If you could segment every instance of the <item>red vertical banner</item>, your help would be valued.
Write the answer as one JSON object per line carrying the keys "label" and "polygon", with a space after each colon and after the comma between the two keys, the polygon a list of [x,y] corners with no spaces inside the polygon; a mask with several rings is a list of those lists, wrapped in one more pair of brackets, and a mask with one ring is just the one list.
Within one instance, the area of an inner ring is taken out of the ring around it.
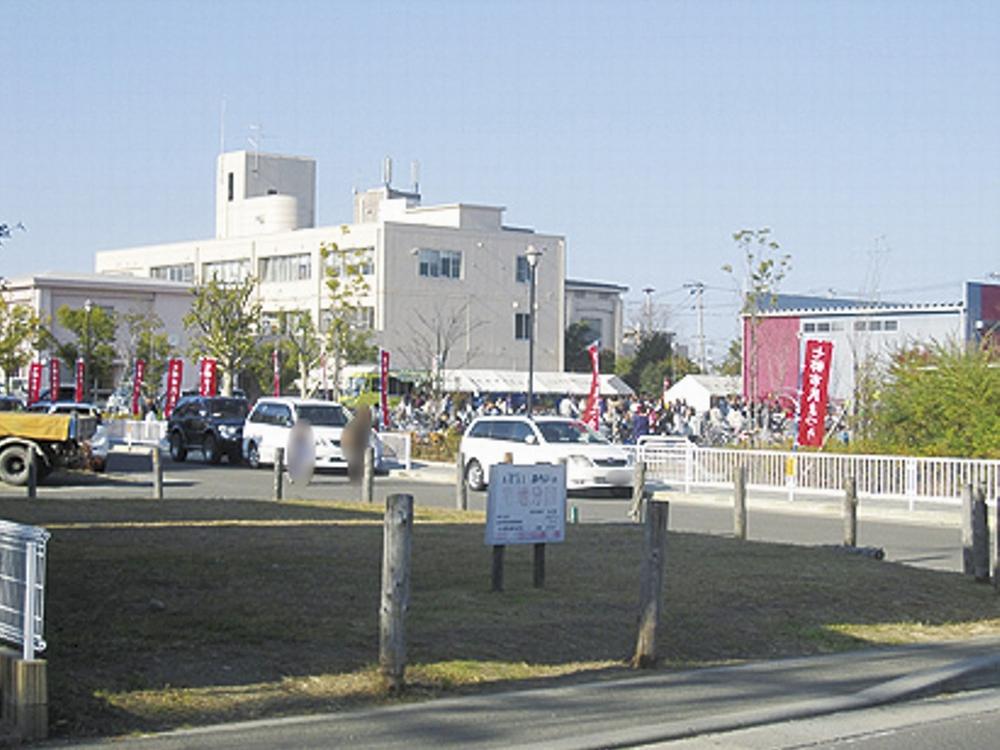
{"label": "red vertical banner", "polygon": [[382,428],[387,430],[389,426],[388,395],[389,387],[389,373],[390,353],[386,350],[380,350],[379,355],[380,367],[380,404]]}
{"label": "red vertical banner", "polygon": [[77,404],[84,400],[84,387],[86,374],[85,371],[85,362],[83,358],[77,358],[75,369],[75,386],[74,399]]}
{"label": "red vertical banner", "polygon": [[135,372],[133,381],[133,385],[131,409],[131,413],[136,416],[140,411],[140,404],[141,390],[144,378],[145,366],[146,362],[142,359],[137,359],[135,367]]}
{"label": "red vertical banner", "polygon": [[183,374],[183,360],[176,358],[171,358],[168,363],[166,403],[164,413],[168,419],[180,397]]}
{"label": "red vertical banner", "polygon": [[61,361],[53,356],[50,360],[50,366],[49,397],[49,401],[53,403],[59,400],[59,394],[61,382]]}
{"label": "red vertical banner", "polygon": [[213,358],[203,358],[200,363],[199,384],[199,392],[201,396],[213,396],[217,395],[217,360]]}
{"label": "red vertical banner", "polygon": [[273,379],[273,394],[276,398],[281,395],[280,378],[280,360],[278,348],[275,348],[272,353]]}
{"label": "red vertical banner", "polygon": [[591,364],[592,371],[590,387],[587,401],[582,421],[595,430],[599,429],[599,357],[598,342],[594,342],[587,349]]}
{"label": "red vertical banner", "polygon": [[28,385],[28,404],[29,406],[38,401],[40,397],[42,377],[42,371],[43,367],[41,362],[31,362],[29,366]]}
{"label": "red vertical banner", "polygon": [[822,445],[824,437],[833,344],[828,341],[807,340],[802,375],[802,389],[800,401],[798,445],[818,447]]}

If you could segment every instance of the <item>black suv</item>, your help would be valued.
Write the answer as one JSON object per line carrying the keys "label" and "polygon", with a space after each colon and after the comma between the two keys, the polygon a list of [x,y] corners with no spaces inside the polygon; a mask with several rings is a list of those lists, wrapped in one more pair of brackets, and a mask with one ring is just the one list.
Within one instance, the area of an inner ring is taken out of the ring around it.
{"label": "black suv", "polygon": [[223,455],[228,456],[230,464],[239,464],[242,458],[242,429],[248,406],[246,399],[225,397],[187,396],[178,401],[168,421],[167,430],[171,457],[178,462],[184,461],[189,450],[199,450],[206,461],[213,464],[219,463]]}

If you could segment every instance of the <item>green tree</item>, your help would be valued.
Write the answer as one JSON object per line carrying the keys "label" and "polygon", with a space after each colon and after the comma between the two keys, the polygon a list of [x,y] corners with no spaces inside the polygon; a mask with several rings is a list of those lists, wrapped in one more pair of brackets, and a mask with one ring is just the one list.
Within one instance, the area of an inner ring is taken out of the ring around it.
{"label": "green tree", "polygon": [[[564,341],[565,360],[564,371],[589,373],[591,369],[590,357],[587,349],[594,341],[593,333],[587,325],[581,322],[574,322],[565,330]],[[599,354],[599,373],[616,372],[616,360],[614,352],[608,349],[600,349]]]}
{"label": "green tree", "polygon": [[288,340],[275,336],[262,339],[256,346],[252,357],[244,364],[241,382],[245,384],[244,389],[248,398],[252,401],[262,395],[271,395],[273,391],[274,372],[273,367],[273,352],[277,347],[279,356],[279,386],[283,394],[288,393],[292,383],[299,376],[298,363],[292,346]]}
{"label": "green tree", "polygon": [[751,434],[757,429],[756,409],[758,386],[760,375],[760,343],[758,333],[762,313],[776,306],[779,288],[789,269],[791,256],[783,252],[778,242],[773,239],[770,228],[740,230],[732,235],[742,258],[742,268],[738,271],[731,265],[727,264],[721,269],[738,279],[741,286],[743,303],[740,311],[749,323],[746,328],[748,359],[747,381],[751,415]]}
{"label": "green tree", "polygon": [[320,361],[323,354],[323,340],[313,321],[309,311],[279,312],[279,325],[283,334],[284,354],[289,363],[297,369],[301,397],[306,398],[310,391],[309,384],[309,374]]}
{"label": "green tree", "polygon": [[4,294],[0,293],[0,367],[3,371],[6,390],[11,391],[13,376],[31,361],[34,351],[39,347],[43,332],[42,321],[30,306],[22,304],[12,304]]}
{"label": "green tree", "polygon": [[743,357],[742,348],[742,342],[738,337],[730,342],[725,358],[718,369],[720,375],[739,376],[742,374],[742,361]]}
{"label": "green tree", "polygon": [[163,328],[163,322],[156,313],[149,311],[130,310],[120,316],[125,332],[119,356],[127,364],[122,377],[125,383],[131,383],[134,377],[136,360],[141,359],[145,360],[145,370],[142,389],[145,396],[155,396],[165,374],[168,361],[176,352]]}
{"label": "green tree", "polygon": [[[634,356],[630,358],[622,358],[616,371],[634,390],[642,392],[641,385],[641,376],[643,371],[649,364],[661,362],[665,360],[669,361],[673,353],[673,349],[670,338],[667,334],[661,331],[652,331],[644,334],[637,348]],[[662,379],[660,385],[655,390],[658,394],[662,389]],[[668,365],[668,376],[670,376]]]}
{"label": "green tree", "polygon": [[51,342],[58,358],[71,368],[79,357],[85,361],[87,375],[84,387],[84,399],[89,400],[95,397],[94,389],[110,389],[113,385],[113,369],[116,356],[116,343],[118,320],[114,311],[95,305],[87,305],[77,309],[64,304],[56,311],[56,319],[60,326],[73,334],[74,340],[61,343],[53,337]]}
{"label": "green tree", "polygon": [[344,365],[374,360],[375,348],[371,342],[372,333],[367,316],[369,311],[362,305],[363,297],[371,291],[364,272],[369,260],[364,250],[356,249],[341,250],[335,243],[321,245],[320,252],[325,264],[325,283],[329,300],[324,322],[327,358],[335,400],[339,399],[341,375]]}
{"label": "green tree", "polygon": [[953,456],[975,458],[1000,458],[1000,411],[995,407],[1000,401],[1000,373],[996,355],[987,348],[949,344],[934,346],[930,351],[910,350],[899,354],[891,366],[872,416],[872,448],[882,451],[912,455]]}
{"label": "green tree", "polygon": [[185,327],[193,333],[189,353],[192,358],[207,357],[216,359],[222,379],[222,395],[232,396],[235,375],[248,366],[256,351],[261,307],[254,297],[257,282],[255,278],[249,277],[241,282],[224,282],[214,278],[192,290],[194,298],[190,311],[184,318]]}

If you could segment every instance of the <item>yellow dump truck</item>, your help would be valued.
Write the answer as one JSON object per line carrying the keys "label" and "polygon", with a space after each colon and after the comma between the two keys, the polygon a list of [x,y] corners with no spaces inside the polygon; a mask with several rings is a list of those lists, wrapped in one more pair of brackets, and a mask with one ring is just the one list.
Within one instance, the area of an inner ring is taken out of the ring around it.
{"label": "yellow dump truck", "polygon": [[24,485],[28,483],[29,471],[29,457],[34,454],[38,479],[42,479],[58,466],[71,466],[82,459],[84,445],[97,431],[97,418],[77,414],[67,415],[33,414],[14,412],[0,412],[0,481],[15,485]]}

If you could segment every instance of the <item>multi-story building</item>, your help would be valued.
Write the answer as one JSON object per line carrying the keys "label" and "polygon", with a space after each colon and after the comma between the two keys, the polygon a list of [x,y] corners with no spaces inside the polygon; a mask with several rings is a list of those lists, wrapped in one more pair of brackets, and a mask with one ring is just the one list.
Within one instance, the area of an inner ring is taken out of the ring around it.
{"label": "multi-story building", "polygon": [[617,358],[622,355],[623,326],[623,308],[622,295],[628,291],[628,287],[616,284],[566,279],[565,284],[567,325],[581,323],[586,326],[595,340],[599,340],[601,349],[612,350]]}
{"label": "multi-story building", "polygon": [[198,284],[209,279],[238,280],[251,276],[258,278],[257,293],[267,322],[282,312],[308,311],[323,327],[332,298],[325,282],[328,268],[337,269],[341,253],[324,254],[333,247],[360,258],[367,289],[360,297],[357,323],[372,330],[372,342],[392,352],[393,366],[425,370],[437,367],[527,370],[528,362],[529,247],[542,251],[536,273],[535,370],[558,371],[563,365],[563,335],[566,325],[565,279],[566,245],[564,237],[503,224],[503,207],[463,204],[421,206],[419,192],[398,190],[387,184],[355,195],[353,222],[315,228],[315,163],[310,159],[239,151],[220,155],[218,162],[215,238],[98,252],[95,271]]}

